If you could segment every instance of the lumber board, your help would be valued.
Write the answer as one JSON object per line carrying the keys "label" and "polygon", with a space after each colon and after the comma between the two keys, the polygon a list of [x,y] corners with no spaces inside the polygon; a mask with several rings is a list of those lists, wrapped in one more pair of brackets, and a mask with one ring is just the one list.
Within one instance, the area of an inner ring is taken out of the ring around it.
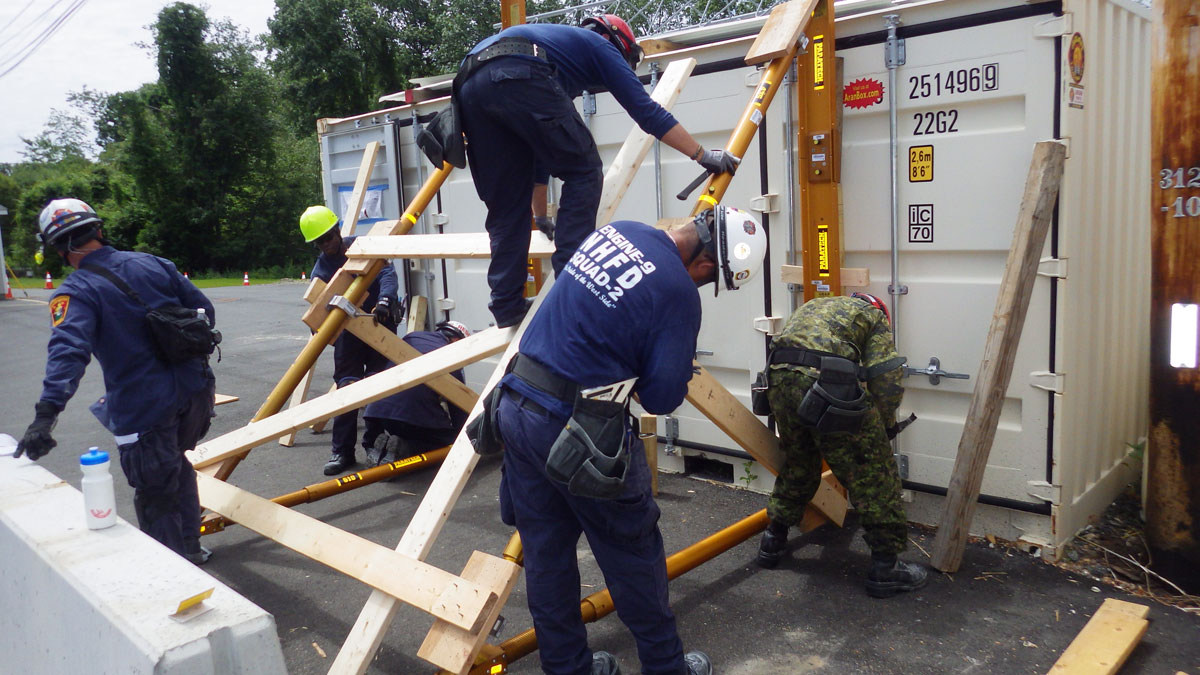
{"label": "lumber board", "polygon": [[1065,162],[1065,145],[1048,140],[1036,144],[998,297],[990,326],[981,364],[960,441],[931,559],[932,566],[944,572],[955,572],[960,565],[1005,395],[1007,391],[1043,248],[1054,210]]}
{"label": "lumber board", "polygon": [[[620,203],[652,146],[655,139],[634,124],[605,175],[601,199],[597,212],[596,222],[603,225],[611,222]],[[673,107],[697,62],[691,57],[670,62],[664,70],[651,95],[652,99],[668,110]]]}
{"label": "lumber board", "polygon": [[[326,416],[322,418],[314,421],[311,428],[314,434],[318,434],[322,432],[330,419],[332,419],[332,416]],[[331,386],[327,393],[327,395],[335,392],[338,388],[336,381]]]}
{"label": "lumber board", "polygon": [[406,332],[422,331],[426,330],[428,309],[428,302],[426,297],[417,295],[419,296],[413,296],[410,302],[406,323]]}
{"label": "lumber board", "polygon": [[478,582],[482,586],[498,593],[498,601],[485,620],[482,629],[474,632],[466,631],[440,619],[436,619],[433,626],[418,649],[417,656],[451,673],[466,675],[474,663],[474,659],[487,637],[521,572],[521,567],[510,561],[474,551],[460,576],[464,579]]}
{"label": "lumber board", "polygon": [[1105,600],[1048,672],[1052,674],[1089,675],[1110,675],[1117,672],[1132,652],[1147,630],[1149,607],[1110,598]]}
{"label": "lumber board", "polygon": [[[377,324],[369,317],[358,317],[347,322],[346,329],[351,333],[396,364],[407,362],[422,355],[420,351],[410,345],[397,335],[386,328]],[[478,396],[475,392],[450,374],[431,379],[425,384],[458,408],[469,412],[473,407]]]}
{"label": "lumber board", "polygon": [[499,596],[486,585],[459,577],[293,510],[201,473],[197,478],[200,501],[203,506],[280,544],[356,579],[455,626],[470,631],[480,631]]}
{"label": "lumber board", "polygon": [[217,406],[241,400],[238,396],[216,393],[214,396],[214,406]]}
{"label": "lumber board", "polygon": [[[387,258],[426,259],[484,259],[492,257],[489,236],[485,231],[464,233],[434,234],[411,234],[400,236],[366,236],[357,238],[348,249],[346,255],[349,260]],[[542,232],[534,230],[531,234],[529,257],[538,258],[549,258],[554,253],[554,245]]]}
{"label": "lumber board", "polygon": [[[289,401],[289,408],[293,408],[303,403],[309,391],[311,384],[315,368],[315,366],[307,371],[293,391]],[[279,445],[286,447],[294,447],[296,431],[291,431],[279,438]]]}
{"label": "lumber board", "polygon": [[658,453],[657,430],[657,416],[643,412],[639,419],[639,426],[640,436],[643,442],[648,466],[650,471],[652,496],[658,497]]}
{"label": "lumber board", "polygon": [[332,417],[428,381],[434,378],[504,350],[516,333],[514,328],[491,328],[474,334],[447,346],[341,388],[329,394],[254,422],[197,446],[187,455],[197,469],[206,467],[280,436],[286,432],[304,428],[316,420]]}
{"label": "lumber board", "polygon": [[[865,287],[870,285],[870,268],[840,268],[841,286],[846,287]],[[802,265],[780,265],[780,280],[785,283],[800,284],[805,284]]]}
{"label": "lumber board", "polygon": [[638,45],[642,48],[644,56],[650,56],[684,48],[685,45],[663,39],[647,38],[638,41]]}
{"label": "lumber board", "polygon": [[766,22],[749,49],[745,58],[746,65],[753,65],[768,62],[786,55],[799,38],[809,21],[818,0],[793,0],[784,4],[778,5],[773,9]]}
{"label": "lumber board", "polygon": [[328,304],[335,295],[344,295],[356,276],[344,267],[334,274],[326,285],[322,288],[303,315],[301,320],[314,332],[318,331],[329,313]]}
{"label": "lumber board", "polygon": [[341,233],[343,237],[353,235],[362,210],[362,205],[375,164],[375,159],[380,146],[379,141],[371,141],[365,147],[353,191],[343,218]]}
{"label": "lumber board", "polygon": [[313,277],[301,298],[306,302],[313,304],[323,291],[326,285],[326,282],[318,277]]}
{"label": "lumber board", "polygon": [[[402,220],[389,220],[387,221],[379,221],[372,227],[367,236],[388,236],[406,234],[411,228],[411,224],[406,228],[400,227]],[[372,259],[360,259],[356,260],[348,260],[343,266],[343,268],[357,275],[364,274],[372,263]]]}
{"label": "lumber board", "polygon": [[[396,548],[399,552],[421,561],[427,555],[479,459],[466,436],[464,426],[438,471]],[[364,673],[377,651],[397,609],[397,604],[393,598],[377,590],[371,594],[331,667],[329,673]],[[520,337],[553,285],[553,279],[547,279],[520,327],[503,329],[515,333],[483,391],[487,392],[498,383],[505,373],[508,363],[519,350]],[[468,417],[468,423],[482,411],[482,397],[472,409]],[[473,336],[430,354],[436,354],[476,337]]]}

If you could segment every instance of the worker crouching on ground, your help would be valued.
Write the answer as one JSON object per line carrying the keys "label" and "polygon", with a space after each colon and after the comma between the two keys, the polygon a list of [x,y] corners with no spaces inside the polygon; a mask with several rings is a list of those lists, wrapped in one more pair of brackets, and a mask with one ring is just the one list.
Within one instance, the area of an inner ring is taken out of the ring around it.
{"label": "worker crouching on ground", "polygon": [[[319,278],[328,283],[334,275],[348,260],[345,253],[356,237],[341,237],[341,220],[326,206],[311,206],[300,217],[300,229],[306,242],[314,244],[321,252],[311,272],[311,277]],[[334,359],[334,382],[340,388],[387,368],[389,364],[386,358],[348,331],[343,331],[335,342]],[[356,465],[355,450],[358,434],[358,409],[353,409],[334,418],[332,434],[332,452],[323,469],[325,475],[337,475]],[[381,271],[370,286],[361,306],[370,307],[377,323],[394,332],[396,325],[395,313],[399,310],[397,298],[398,284],[394,267],[389,263],[383,265]]]}
{"label": "worker crouching on ground", "polygon": [[571,101],[585,89],[606,88],[641,128],[714,173],[733,173],[738,160],[722,150],[705,150],[665,109],[649,97],[633,70],[642,55],[631,29],[621,18],[611,14],[585,19],[580,27],[555,24],[516,25],[478,43],[463,61],[455,81],[454,104],[468,142],[466,150],[476,190],[488,209],[485,225],[491,240],[491,261],[487,275],[492,297],[489,306],[499,327],[519,324],[529,306],[523,296],[531,226],[531,206],[536,166],[543,184],[548,173],[564,181],[554,233],[556,248],[551,264],[558,275],[581,242],[594,230],[603,179],[601,159],[591,134]]}
{"label": "worker crouching on ground", "polygon": [[[49,201],[39,216],[40,238],[45,246],[53,249],[77,271],[68,277],[50,299],[51,330],[45,379],[35,418],[20,441],[15,455],[37,460],[57,445],[51,434],[57,418],[75,392],[93,354],[103,370],[106,395],[89,408],[115,436],[121,467],[134,492],[134,504],[139,527],[159,542],[196,564],[206,563],[210,553],[199,544],[200,507],[194,470],[185,455],[209,429],[214,405],[215,379],[206,359],[220,337],[213,337],[214,305],[167,260],[145,253],[117,251],[102,237],[102,221],[87,203],[71,198]],[[181,306],[200,335],[210,340],[195,351],[164,352],[149,324],[150,307],[161,308],[167,305]]]}
{"label": "worker crouching on ground", "polygon": [[[369,464],[373,466],[392,462],[452,444],[466,421],[467,412],[448,402],[427,385],[418,385],[367,405],[363,413],[366,428],[363,438]],[[434,331],[416,331],[406,334],[402,339],[418,351],[425,354],[469,336],[471,331],[462,323],[448,320],[438,324]],[[465,382],[463,369],[450,373],[461,382]]]}
{"label": "worker crouching on ground", "polygon": [[806,506],[818,490],[823,458],[846,487],[858,514],[873,559],[865,587],[872,597],[888,597],[925,586],[928,575],[925,566],[898,560],[897,555],[907,549],[907,519],[901,500],[901,483],[889,441],[903,427],[894,421],[903,394],[902,379],[904,359],[896,355],[887,307],[880,298],[860,292],[850,296],[822,297],[807,301],[791,315],[781,334],[773,339],[767,374],[769,407],[777,422],[785,460],[768,503],[770,523],[761,540],[757,561],[761,567],[774,568],[783,556],[789,527],[800,522]]}
{"label": "worker crouching on ground", "polygon": [[580,577],[575,553],[580,533],[585,535],[608,584],[618,615],[635,637],[643,674],[711,674],[709,658],[699,651],[684,654],[669,602],[664,548],[645,455],[628,412],[628,397],[635,392],[643,409],[654,414],[670,413],[682,403],[688,390],[701,316],[698,286],[713,282],[734,289],[748,282],[761,266],[767,243],[764,231],[748,213],[720,205],[667,232],[632,221],[613,222],[590,235],[574,253],[527,328],[510,369],[496,389],[486,395],[484,412],[468,427],[468,436],[483,455],[505,448],[500,495],[502,521],[517,528],[523,544],[527,593],[545,673],[564,675],[621,673],[612,654],[590,651],[579,605]]}

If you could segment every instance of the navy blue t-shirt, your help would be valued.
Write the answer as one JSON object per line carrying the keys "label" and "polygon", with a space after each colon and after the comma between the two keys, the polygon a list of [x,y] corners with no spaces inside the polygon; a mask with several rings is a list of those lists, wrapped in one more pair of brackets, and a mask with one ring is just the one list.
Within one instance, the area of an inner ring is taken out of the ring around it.
{"label": "navy blue t-shirt", "polygon": [[[695,284],[686,271],[675,243],[662,231],[634,221],[616,221],[592,233],[575,252],[530,323],[522,339],[519,353],[533,358],[557,374],[587,389],[638,376],[635,390],[643,408],[653,414],[666,414],[677,408],[685,398],[692,368],[701,317],[700,297]],[[540,393],[510,374],[502,383],[564,417],[569,417],[570,406]]]}
{"label": "navy blue t-shirt", "polygon": [[[602,87],[608,90],[636,123],[647,133],[660,138],[676,125],[676,119],[660,105],[652,100],[635,74],[616,47],[604,37],[588,29],[558,24],[526,24],[511,27],[481,41],[471,50],[473,54],[504,37],[517,37],[526,39],[546,49],[549,61],[557,67],[556,78],[569,97],[576,98],[584,89],[593,90]],[[515,55],[507,58],[537,59],[532,56]]]}

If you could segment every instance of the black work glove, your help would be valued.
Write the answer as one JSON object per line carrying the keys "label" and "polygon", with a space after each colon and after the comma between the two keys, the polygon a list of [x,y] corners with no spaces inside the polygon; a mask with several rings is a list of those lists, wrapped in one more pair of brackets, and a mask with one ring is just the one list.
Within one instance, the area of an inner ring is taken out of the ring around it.
{"label": "black work glove", "polygon": [[545,234],[548,239],[554,241],[555,222],[550,216],[534,216],[534,223],[538,230]]}
{"label": "black work glove", "polygon": [[59,409],[56,405],[48,401],[39,401],[35,406],[35,420],[29,426],[17,447],[14,458],[20,457],[24,453],[31,460],[35,461],[46,454],[58,444],[51,436],[51,432],[56,423]]}
{"label": "black work glove", "polygon": [[706,170],[713,174],[724,174],[722,173],[734,174],[741,159],[723,150],[704,150],[696,161]]}
{"label": "black work glove", "polygon": [[392,302],[388,296],[381,296],[374,308],[373,313],[373,317],[376,324],[383,323],[390,323],[392,316]]}

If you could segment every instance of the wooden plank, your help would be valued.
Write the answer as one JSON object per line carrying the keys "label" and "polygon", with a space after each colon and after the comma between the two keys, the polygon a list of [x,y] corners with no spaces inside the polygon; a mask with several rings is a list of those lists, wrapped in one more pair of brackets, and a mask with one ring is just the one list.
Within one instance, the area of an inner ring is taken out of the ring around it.
{"label": "wooden plank", "polygon": [[638,41],[639,46],[642,48],[644,56],[651,56],[685,48],[685,45],[662,39],[647,38]]}
{"label": "wooden plank", "polygon": [[1117,672],[1132,652],[1147,630],[1149,606],[1108,598],[1102,604],[1048,672],[1052,674],[1093,675],[1111,675]]}
{"label": "wooden plank", "polygon": [[[870,285],[870,268],[840,268],[842,287],[866,287]],[[785,283],[804,284],[803,267],[795,265],[780,265],[780,280]]]}
{"label": "wooden plank", "polygon": [[323,291],[326,285],[325,281],[317,277],[313,277],[310,282],[303,295],[302,299],[311,304],[318,298]]}
{"label": "wooden plank", "polygon": [[413,296],[410,301],[406,324],[406,332],[422,331],[426,330],[428,307],[427,299],[423,296]]}
{"label": "wooden plank", "polygon": [[[348,321],[345,329],[396,364],[409,361],[423,355],[418,350],[407,343],[401,338],[384,327],[377,324],[369,317],[361,317]],[[431,379],[424,383],[461,410],[470,411],[479,395],[450,374]]]}
{"label": "wooden plank", "polygon": [[[347,251],[347,257],[352,260],[359,259],[394,258],[417,259],[484,259],[492,257],[489,236],[486,232],[409,235],[383,237],[367,236],[357,238]],[[531,234],[529,257],[548,258],[554,253],[554,245],[542,232],[534,230]]]}
{"label": "wooden plank", "polygon": [[[367,236],[374,236],[372,237],[399,235],[405,234],[411,229],[411,225],[407,228],[400,228],[401,220],[389,220],[387,221],[379,221],[373,225]],[[357,275],[363,275],[374,261],[371,259],[358,259],[356,260],[348,260],[343,266],[343,268]]]}
{"label": "wooden plank", "polygon": [[465,630],[478,632],[484,625],[487,615],[497,605],[498,595],[485,585],[461,578],[433,566],[406,556],[204,474],[198,474],[197,481],[201,505],[287,547]]}
{"label": "wooden plank", "polygon": [[643,413],[639,418],[640,436],[643,441],[645,453],[651,477],[651,489],[653,497],[658,495],[658,457],[657,428],[657,416],[651,414]]}
{"label": "wooden plank", "polygon": [[[400,552],[418,560],[425,558],[479,459],[464,432],[460,432],[396,548]],[[337,674],[354,673],[362,675],[374,656],[397,609],[396,601],[385,593],[373,591],[328,672]],[[520,337],[553,285],[553,279],[548,279],[519,328],[491,329],[483,333],[499,330],[516,333],[482,392],[489,392],[505,374],[508,363],[519,349]],[[468,421],[481,413],[482,398],[468,415]],[[473,336],[425,356],[452,348],[477,336]]]}
{"label": "wooden plank", "polygon": [[336,295],[344,295],[356,277],[344,267],[334,274],[329,283],[324,286],[303,315],[301,320],[314,332],[318,331],[329,313],[328,302]]}
{"label": "wooden plank", "polygon": [[1009,384],[1016,354],[1045,240],[1054,211],[1065,159],[1065,145],[1048,141],[1036,144],[1011,246],[994,311],[976,384],[967,415],[950,481],[931,560],[933,567],[945,572],[954,572],[959,568],[1002,406]]}
{"label": "wooden plank", "polygon": [[463,579],[474,581],[498,594],[498,601],[484,622],[481,631],[468,632],[440,619],[436,620],[417,652],[417,656],[449,672],[464,675],[469,671],[474,662],[475,655],[479,652],[519,576],[522,568],[513,562],[474,551],[461,575]]}
{"label": "wooden plank", "polygon": [[187,454],[197,469],[206,467],[294,430],[304,428],[316,420],[334,416],[414,386],[499,352],[509,345],[516,332],[513,328],[490,328],[425,355],[338,389],[334,392],[265,418],[206,442]]}
{"label": "wooden plank", "polygon": [[[326,416],[322,418],[314,421],[311,427],[314,434],[319,434],[324,430],[332,416]],[[338,388],[336,382],[331,385],[331,386],[326,395],[333,394]]]}
{"label": "wooden plank", "polygon": [[[288,408],[293,408],[303,403],[309,391],[315,368],[311,368],[304,375],[291,395]],[[296,431],[291,431],[279,438],[279,444],[285,447],[294,447]]]}
{"label": "wooden plank", "polygon": [[214,406],[217,406],[233,402],[240,400],[241,397],[216,393],[214,396]]}
{"label": "wooden plank", "polygon": [[786,55],[806,27],[818,0],[793,0],[775,7],[747,53],[744,63],[751,65],[767,62]]}
{"label": "wooden plank", "polygon": [[[601,200],[598,208],[596,222],[602,225],[611,222],[616,210],[636,175],[655,139],[634,124],[605,175]],[[688,58],[669,62],[650,97],[668,111],[673,107],[696,64],[696,59]]]}
{"label": "wooden plank", "polygon": [[341,233],[344,237],[353,235],[362,210],[362,205],[375,164],[375,159],[380,146],[379,141],[371,141],[365,147],[353,191],[343,218]]}

